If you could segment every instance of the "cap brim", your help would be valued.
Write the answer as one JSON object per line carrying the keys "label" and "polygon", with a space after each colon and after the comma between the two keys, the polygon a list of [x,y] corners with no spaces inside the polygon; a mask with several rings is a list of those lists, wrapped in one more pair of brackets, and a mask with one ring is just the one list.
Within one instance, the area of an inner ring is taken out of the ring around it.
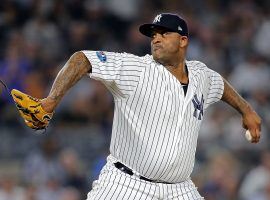
{"label": "cap brim", "polygon": [[151,36],[153,29],[159,28],[158,29],[170,30],[170,29],[164,26],[159,25],[155,24],[144,24],[139,27],[139,31],[144,35],[148,37],[152,37]]}

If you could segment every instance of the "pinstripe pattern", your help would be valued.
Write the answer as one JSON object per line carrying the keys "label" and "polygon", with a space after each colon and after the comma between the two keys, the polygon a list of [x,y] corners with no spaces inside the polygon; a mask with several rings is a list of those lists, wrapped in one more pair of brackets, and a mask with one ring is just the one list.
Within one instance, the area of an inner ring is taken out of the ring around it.
{"label": "pinstripe pattern", "polygon": [[[209,105],[218,101],[222,96],[224,87],[222,77],[216,72],[208,68],[202,63],[198,61],[185,61],[189,72],[189,83],[187,93],[185,95],[181,84],[165,67],[153,60],[152,56],[148,55],[141,57],[125,53],[104,52],[107,58],[105,63],[98,59],[95,51],[83,51],[89,60],[92,66],[92,72],[89,77],[102,81],[113,95],[115,102],[115,109],[110,150],[111,154],[119,161],[136,172],[150,179],[174,183],[179,183],[188,180],[193,169],[198,135],[204,112]],[[109,187],[113,190],[116,186],[110,183],[104,187]],[[123,190],[129,190],[125,186],[120,184],[116,187],[123,187]],[[129,187],[135,187],[131,181]],[[179,194],[185,193],[185,191],[180,191]]]}
{"label": "pinstripe pattern", "polygon": [[203,199],[198,192],[191,180],[188,180],[180,183],[172,184],[153,183],[141,180],[136,177],[128,175],[119,170],[112,165],[118,160],[110,155],[107,160],[107,164],[103,168],[100,175],[98,180],[93,182],[93,189],[88,193],[87,200],[158,200],[162,199],[171,200],[201,200]]}

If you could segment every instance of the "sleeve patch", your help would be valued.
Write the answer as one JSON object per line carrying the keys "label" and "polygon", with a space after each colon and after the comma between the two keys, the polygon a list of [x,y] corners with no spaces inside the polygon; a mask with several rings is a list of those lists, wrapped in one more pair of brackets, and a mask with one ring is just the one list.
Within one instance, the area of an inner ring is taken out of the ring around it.
{"label": "sleeve patch", "polygon": [[107,57],[103,51],[97,51],[96,54],[99,60],[104,63],[107,61]]}

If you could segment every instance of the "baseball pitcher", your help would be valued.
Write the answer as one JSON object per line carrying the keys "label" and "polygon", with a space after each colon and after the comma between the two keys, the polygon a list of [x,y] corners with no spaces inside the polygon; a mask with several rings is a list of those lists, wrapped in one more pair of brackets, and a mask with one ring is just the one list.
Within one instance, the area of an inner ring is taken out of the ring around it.
{"label": "baseball pitcher", "polygon": [[37,99],[14,89],[11,93],[19,111],[27,126],[33,129],[43,129],[47,127],[57,106],[67,91],[85,75],[102,82],[112,94],[114,98],[115,105],[112,134],[110,149],[106,164],[101,171],[98,180],[94,181],[92,189],[88,194],[87,200],[154,199],[167,199],[192,200],[203,199],[197,190],[190,177],[194,164],[198,134],[206,109],[212,104],[221,99],[233,107],[241,114],[243,127],[249,130],[251,135],[251,142],[256,143],[260,141],[261,119],[252,108],[232,87],[221,75],[209,68],[203,62],[186,60],[186,56],[189,40],[188,26],[185,20],[176,14],[164,13],[156,16],[152,23],[140,25],[139,31],[144,35],[151,38],[151,55],[146,55],[141,57],[126,53],[122,53],[84,50],[74,53],[59,72],[47,97],[43,99]]}

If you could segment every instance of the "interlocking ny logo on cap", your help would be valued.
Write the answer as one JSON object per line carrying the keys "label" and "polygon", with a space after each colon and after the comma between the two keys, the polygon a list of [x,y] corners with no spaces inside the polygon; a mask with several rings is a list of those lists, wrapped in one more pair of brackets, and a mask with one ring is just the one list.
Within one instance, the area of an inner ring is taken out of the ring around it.
{"label": "interlocking ny logo on cap", "polygon": [[162,15],[160,14],[156,16],[153,22],[154,23],[160,22]]}

